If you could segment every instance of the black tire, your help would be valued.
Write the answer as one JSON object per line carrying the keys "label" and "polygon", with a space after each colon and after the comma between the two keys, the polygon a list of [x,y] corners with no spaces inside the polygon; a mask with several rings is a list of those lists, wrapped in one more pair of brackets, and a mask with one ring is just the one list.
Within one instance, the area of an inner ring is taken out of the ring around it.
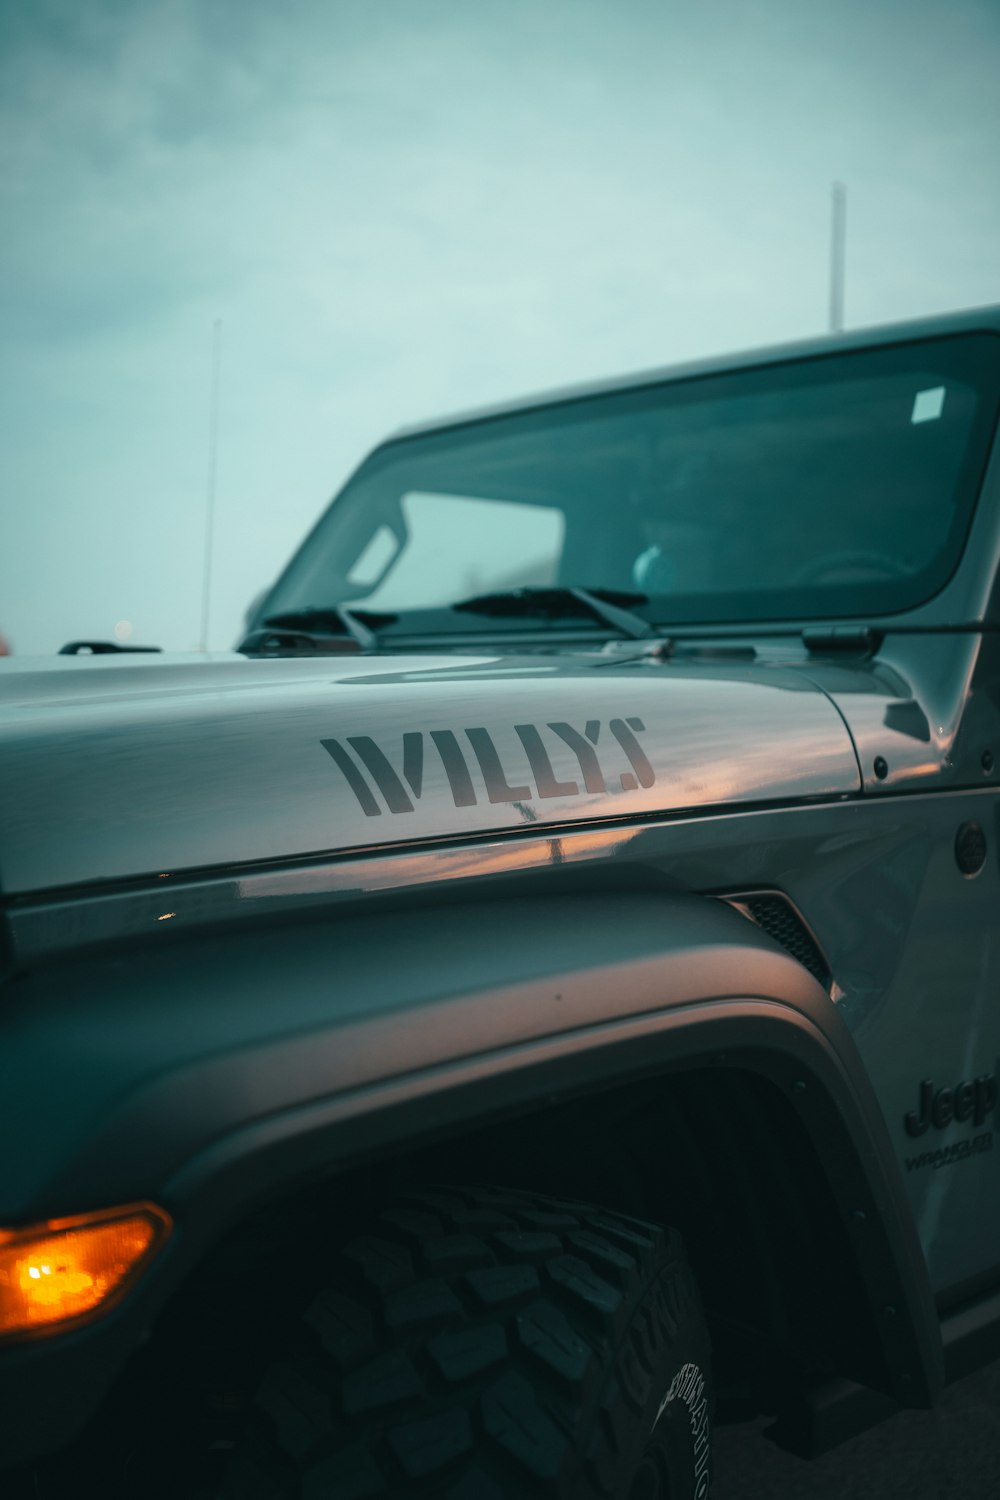
{"label": "black tire", "polygon": [[695,1284],[676,1233],[599,1208],[498,1189],[449,1189],[408,1194],[339,1251],[329,1287],[313,1300],[288,1351],[268,1368],[221,1493],[232,1500],[365,1500],[391,1496],[409,1500],[655,1500],[704,1500],[710,1491],[710,1407],[709,1346]]}

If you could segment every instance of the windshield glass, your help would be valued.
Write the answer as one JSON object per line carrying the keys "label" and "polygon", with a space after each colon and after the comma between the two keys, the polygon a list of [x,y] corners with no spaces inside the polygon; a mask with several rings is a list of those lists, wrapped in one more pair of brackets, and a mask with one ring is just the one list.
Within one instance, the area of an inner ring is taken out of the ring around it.
{"label": "windshield glass", "polygon": [[261,614],[341,604],[390,615],[388,630],[489,628],[448,608],[474,595],[523,587],[584,587],[646,597],[635,606],[647,619],[664,625],[876,615],[912,607],[936,593],[954,569],[963,545],[995,422],[998,384],[995,335],[982,334],[834,355],[576,398],[392,442],[372,454],[328,511],[261,608]]}

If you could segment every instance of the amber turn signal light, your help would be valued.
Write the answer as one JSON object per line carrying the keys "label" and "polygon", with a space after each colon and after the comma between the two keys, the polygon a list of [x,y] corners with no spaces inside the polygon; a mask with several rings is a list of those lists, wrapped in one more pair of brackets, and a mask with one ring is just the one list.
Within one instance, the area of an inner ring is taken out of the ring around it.
{"label": "amber turn signal light", "polygon": [[145,1203],[45,1222],[17,1230],[0,1230],[0,1339],[21,1338],[37,1333],[58,1332],[110,1306],[132,1285],[169,1235],[172,1225],[168,1214],[154,1205]]}

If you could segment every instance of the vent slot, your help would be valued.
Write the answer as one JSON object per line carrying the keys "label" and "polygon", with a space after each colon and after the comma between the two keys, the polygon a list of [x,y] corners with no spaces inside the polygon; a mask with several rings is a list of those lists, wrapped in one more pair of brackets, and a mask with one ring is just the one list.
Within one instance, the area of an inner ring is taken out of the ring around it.
{"label": "vent slot", "polygon": [[833,976],[829,965],[816,939],[791,901],[781,892],[758,892],[726,896],[722,898],[768,934],[813,976],[829,993],[832,988]]}

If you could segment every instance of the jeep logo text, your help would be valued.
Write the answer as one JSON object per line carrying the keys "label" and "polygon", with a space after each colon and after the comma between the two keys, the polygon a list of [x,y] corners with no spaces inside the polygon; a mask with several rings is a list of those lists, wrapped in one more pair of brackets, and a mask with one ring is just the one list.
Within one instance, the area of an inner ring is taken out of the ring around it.
{"label": "jeep logo text", "polygon": [[987,1114],[993,1110],[997,1101],[997,1079],[993,1073],[957,1084],[954,1088],[941,1088],[935,1092],[932,1079],[921,1082],[918,1109],[904,1115],[905,1130],[912,1137],[920,1137],[931,1125],[942,1130],[953,1121],[963,1122],[971,1119],[977,1127],[981,1125]]}

